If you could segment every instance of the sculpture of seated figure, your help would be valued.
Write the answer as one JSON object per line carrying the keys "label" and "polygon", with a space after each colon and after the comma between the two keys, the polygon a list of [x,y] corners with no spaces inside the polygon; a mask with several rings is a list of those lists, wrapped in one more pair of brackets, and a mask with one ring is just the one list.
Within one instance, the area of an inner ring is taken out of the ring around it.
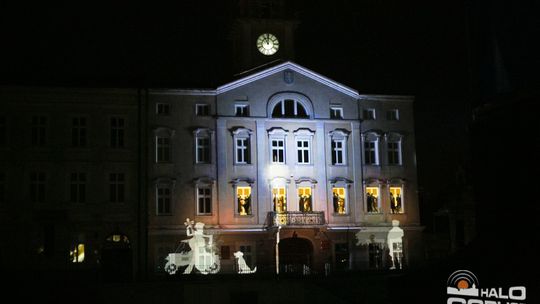
{"label": "sculpture of seated figure", "polygon": [[255,273],[257,269],[257,267],[255,267],[252,269],[250,269],[248,265],[246,263],[243,257],[243,253],[240,251],[238,251],[234,253],[235,258],[237,259],[238,269],[238,273],[241,274],[246,274]]}

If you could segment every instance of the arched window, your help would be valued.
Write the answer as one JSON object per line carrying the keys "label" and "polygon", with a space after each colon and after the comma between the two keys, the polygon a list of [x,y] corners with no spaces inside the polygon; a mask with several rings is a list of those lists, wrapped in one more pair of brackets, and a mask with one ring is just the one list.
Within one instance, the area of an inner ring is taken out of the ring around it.
{"label": "arched window", "polygon": [[267,112],[269,117],[278,118],[300,118],[307,119],[312,117],[313,113],[313,107],[311,102],[309,98],[302,94],[294,92],[281,92],[274,95],[269,99],[267,107]]}
{"label": "arched window", "polygon": [[274,107],[272,113],[272,118],[307,118],[309,117],[305,109],[301,103],[296,100],[290,99],[286,99],[277,103]]}

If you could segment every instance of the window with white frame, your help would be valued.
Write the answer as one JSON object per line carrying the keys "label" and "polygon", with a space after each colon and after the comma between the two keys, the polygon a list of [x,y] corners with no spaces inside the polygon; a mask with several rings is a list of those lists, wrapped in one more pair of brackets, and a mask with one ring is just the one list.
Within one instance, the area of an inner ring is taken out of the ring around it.
{"label": "window with white frame", "polygon": [[196,116],[209,116],[210,114],[210,105],[208,104],[196,104],[195,107],[195,112]]}
{"label": "window with white frame", "polygon": [[368,133],[363,135],[364,149],[363,148],[364,158],[364,164],[369,165],[379,165],[379,135],[375,133]]}
{"label": "window with white frame", "polygon": [[297,164],[312,164],[312,140],[315,132],[307,128],[300,128],[293,132],[295,137],[296,146],[297,152]]}
{"label": "window with white frame", "polygon": [[235,104],[235,116],[240,117],[248,117],[249,115],[249,105],[247,104]]}
{"label": "window with white frame", "polygon": [[331,161],[332,165],[347,165],[347,139],[349,134],[349,130],[338,129],[330,132],[331,148]]}
{"label": "window with white frame", "polygon": [[250,153],[249,148],[250,144],[249,142],[249,138],[236,138],[235,142],[236,144],[236,163],[239,164],[248,164],[250,163],[250,159],[249,155]]}
{"label": "window with white frame", "polygon": [[112,148],[123,148],[125,144],[124,140],[125,134],[125,119],[121,117],[111,117],[110,122],[110,144]]}
{"label": "window with white frame", "polygon": [[332,164],[335,165],[341,165],[345,164],[345,140],[343,139],[333,139],[331,143],[332,155]]}
{"label": "window with white frame", "polygon": [[70,174],[70,201],[73,203],[86,203],[86,185],[87,181],[86,177],[86,173],[80,172],[74,172]]}
{"label": "window with white frame", "polygon": [[110,202],[124,202],[125,200],[125,182],[126,182],[124,173],[110,173],[109,176],[109,192]]}
{"label": "window with white frame", "polygon": [[167,184],[157,184],[156,187],[156,215],[170,215],[171,213],[171,185]]}
{"label": "window with white frame", "polygon": [[387,120],[394,121],[400,120],[399,119],[399,110],[397,109],[389,109],[391,110],[387,110],[386,115],[387,113]]}
{"label": "window with white frame", "polygon": [[45,202],[46,188],[46,174],[43,172],[31,172],[30,175],[30,198],[32,202],[37,203],[41,203]]}
{"label": "window with white frame", "polygon": [[391,165],[401,165],[401,141],[389,141],[391,142],[387,142],[387,146],[388,164]]}
{"label": "window with white frame", "polygon": [[271,139],[271,155],[272,163],[279,164],[284,164],[285,162],[285,140],[283,139],[279,139],[275,138],[277,139]]}
{"label": "window with white frame", "polygon": [[76,117],[72,118],[72,146],[75,147],[85,147],[87,143],[87,121],[86,117]]}
{"label": "window with white frame", "polygon": [[365,188],[366,204],[366,211],[369,213],[379,213],[381,212],[380,203],[380,190],[379,186],[368,186]]}
{"label": "window with white frame", "polygon": [[47,143],[47,122],[48,120],[46,116],[33,116],[32,119],[31,123],[31,127],[32,133],[31,142],[33,146],[42,147],[46,145]]}
{"label": "window with white frame", "polygon": [[399,134],[394,133],[390,133],[385,135],[387,144],[387,160],[389,165],[401,165],[402,163],[402,136]]}
{"label": "window with white frame", "polygon": [[310,140],[308,139],[298,139],[296,140],[297,148],[297,163],[300,164],[309,164],[311,163],[310,156],[311,153],[310,148]]}
{"label": "window with white frame", "polygon": [[278,102],[274,107],[272,111],[272,117],[277,118],[309,118],[308,114],[304,106],[300,101],[293,99],[285,99]]}
{"label": "window with white frame", "polygon": [[156,114],[161,115],[169,115],[170,113],[170,105],[167,103],[156,103]]}
{"label": "window with white frame", "polygon": [[237,128],[232,131],[234,147],[234,163],[242,165],[251,163],[251,142],[250,138],[252,131],[248,129],[242,128]]}
{"label": "window with white frame", "polygon": [[376,114],[375,109],[371,108],[368,108],[363,110],[363,119],[366,120],[375,120],[376,118]]}
{"label": "window with white frame", "polygon": [[195,164],[207,164],[211,163],[211,140],[213,133],[213,131],[209,129],[198,129],[194,131],[195,143]]}
{"label": "window with white frame", "polygon": [[347,190],[345,186],[335,185],[332,189],[333,200],[334,214],[337,214],[342,215],[347,213]]}
{"label": "window with white frame", "polygon": [[157,136],[156,139],[156,162],[161,163],[165,162],[169,162],[171,161],[170,157],[171,153],[171,141],[170,137],[166,136]]}
{"label": "window with white frame", "polygon": [[390,202],[390,212],[394,214],[399,214],[404,213],[403,204],[403,190],[402,186],[390,186],[389,188]]}
{"label": "window with white frame", "polygon": [[212,211],[212,190],[211,186],[207,185],[204,186],[202,185],[198,186],[197,187],[197,214],[200,215],[211,215]]}
{"label": "window with white frame", "polygon": [[330,109],[330,118],[333,119],[343,119],[343,108],[338,106],[331,106]]}
{"label": "window with white frame", "polygon": [[270,151],[270,162],[273,164],[286,164],[286,138],[288,131],[281,128],[277,127],[268,130]]}

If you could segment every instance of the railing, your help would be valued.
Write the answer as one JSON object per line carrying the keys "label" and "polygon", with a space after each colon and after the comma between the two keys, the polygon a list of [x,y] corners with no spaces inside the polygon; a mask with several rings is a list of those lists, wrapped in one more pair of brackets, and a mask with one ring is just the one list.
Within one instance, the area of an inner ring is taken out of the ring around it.
{"label": "railing", "polygon": [[286,212],[269,212],[268,216],[270,224],[275,226],[296,225],[325,225],[324,212],[322,211],[307,212],[295,211],[288,211]]}

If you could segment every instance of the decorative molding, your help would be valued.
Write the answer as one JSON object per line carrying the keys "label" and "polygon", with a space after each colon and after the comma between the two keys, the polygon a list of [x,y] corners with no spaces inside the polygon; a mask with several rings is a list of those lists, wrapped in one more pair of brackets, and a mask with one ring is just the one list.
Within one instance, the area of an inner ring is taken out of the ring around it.
{"label": "decorative molding", "polygon": [[216,93],[219,95],[239,87],[286,70],[290,70],[307,77],[329,87],[354,98],[359,100],[360,96],[359,93],[355,90],[328,78],[308,69],[290,61],[283,63],[232,82],[223,85],[217,88]]}
{"label": "decorative molding", "polygon": [[305,182],[313,184],[317,184],[317,180],[314,179],[310,177],[301,177],[295,180],[295,184],[297,184],[297,185],[301,183]]}

